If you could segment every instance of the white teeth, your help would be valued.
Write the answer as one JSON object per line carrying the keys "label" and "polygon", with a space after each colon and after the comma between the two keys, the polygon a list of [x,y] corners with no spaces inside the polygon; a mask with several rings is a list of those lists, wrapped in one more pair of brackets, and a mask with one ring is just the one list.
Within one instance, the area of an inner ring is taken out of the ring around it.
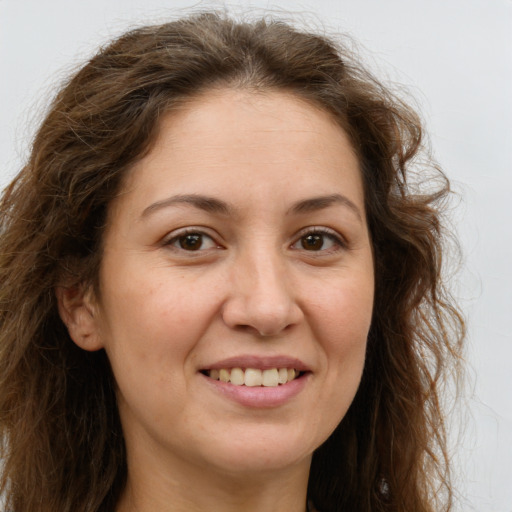
{"label": "white teeth", "polygon": [[253,368],[241,369],[243,368],[233,368],[231,369],[215,369],[209,370],[208,375],[210,378],[238,386],[244,385],[250,387],[256,387],[260,386],[269,387],[276,387],[290,382],[299,376],[299,372],[292,368],[275,368],[262,370]]}
{"label": "white teeth", "polygon": [[233,368],[231,371],[230,378],[230,382],[234,385],[240,386],[244,384],[244,373],[242,369],[238,368]]}
{"label": "white teeth", "polygon": [[262,384],[262,374],[261,370],[257,369],[248,368],[245,372],[244,384],[247,386],[254,387],[263,385]]}
{"label": "white teeth", "polygon": [[268,387],[274,387],[278,386],[279,382],[278,370],[276,369],[267,369],[269,370],[264,370],[262,373],[262,382],[263,386]]}
{"label": "white teeth", "polygon": [[285,368],[280,368],[278,371],[278,380],[279,384],[285,384],[287,381],[288,383],[288,370]]}

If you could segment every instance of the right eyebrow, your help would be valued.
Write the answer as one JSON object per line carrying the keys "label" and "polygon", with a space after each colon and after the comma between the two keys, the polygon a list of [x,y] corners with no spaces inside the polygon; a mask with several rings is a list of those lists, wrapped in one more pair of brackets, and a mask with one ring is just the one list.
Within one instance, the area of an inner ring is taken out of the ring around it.
{"label": "right eyebrow", "polygon": [[209,213],[213,213],[225,215],[232,213],[232,208],[225,202],[209,196],[194,194],[187,194],[185,195],[176,195],[153,203],[143,210],[140,219],[144,218],[164,208],[182,204],[189,205]]}
{"label": "right eyebrow", "polygon": [[291,212],[300,214],[309,213],[327,208],[333,205],[341,205],[345,207],[355,215],[360,222],[364,222],[362,213],[355,203],[343,195],[335,193],[330,195],[315,197],[299,201],[293,205],[293,206],[290,210]]}

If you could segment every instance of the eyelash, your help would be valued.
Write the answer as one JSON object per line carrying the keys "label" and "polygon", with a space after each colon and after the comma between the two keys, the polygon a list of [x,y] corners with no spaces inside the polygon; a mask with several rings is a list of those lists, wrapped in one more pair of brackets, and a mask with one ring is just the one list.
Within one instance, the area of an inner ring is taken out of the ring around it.
{"label": "eyelash", "polygon": [[[313,226],[304,229],[300,232],[297,240],[292,244],[292,248],[297,244],[301,243],[302,247],[296,250],[303,250],[309,253],[320,253],[324,254],[329,253],[334,253],[340,250],[347,248],[347,244],[344,238],[335,231],[325,227],[317,227]],[[313,250],[308,250],[303,246],[302,241],[309,236],[317,236],[322,237],[322,245],[327,237],[333,244],[333,247],[327,249]]]}
{"label": "eyelash", "polygon": [[[196,250],[189,250],[178,246],[179,242],[183,239],[188,236],[195,235],[201,238],[201,245],[203,245],[205,238],[212,240],[212,246],[215,246],[217,248],[222,248],[221,244],[216,243],[213,237],[209,235],[199,228],[188,228],[179,232],[170,238],[164,241],[163,245],[171,247],[179,251],[183,251],[189,253],[198,253],[202,252],[200,248]],[[202,249],[203,251],[206,249]]]}
{"label": "eyelash", "polygon": [[[309,253],[320,253],[324,255],[327,253],[334,253],[340,250],[348,248],[345,240],[335,231],[325,227],[309,227],[302,230],[297,238],[290,247],[294,250],[303,250]],[[212,248],[224,248],[215,241],[213,237],[206,233],[201,228],[188,228],[179,232],[170,238],[164,241],[163,245],[170,247],[178,251],[182,251],[188,253],[199,253]],[[333,246],[326,249],[311,250],[304,247],[304,239],[309,236],[314,236],[321,237],[322,246],[325,244],[325,239],[331,240]],[[196,249],[187,249],[180,245],[180,241],[191,235],[196,235],[200,240],[200,247]],[[211,246],[204,249],[201,247],[205,243],[205,239],[211,240]],[[301,244],[301,247],[294,247],[298,244]]]}

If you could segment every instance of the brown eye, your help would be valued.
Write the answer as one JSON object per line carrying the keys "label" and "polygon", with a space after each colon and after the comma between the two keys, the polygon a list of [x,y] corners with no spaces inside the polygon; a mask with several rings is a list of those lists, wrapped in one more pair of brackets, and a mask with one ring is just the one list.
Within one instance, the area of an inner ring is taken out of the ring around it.
{"label": "brown eye", "polygon": [[345,243],[338,233],[328,228],[314,228],[307,230],[303,230],[302,233],[292,246],[292,248],[310,252],[317,252],[321,254],[331,254],[336,251],[345,247]]}
{"label": "brown eye", "polygon": [[196,251],[202,248],[203,240],[203,235],[196,233],[192,234],[189,234],[181,236],[178,239],[179,246],[183,249],[189,251]]}
{"label": "brown eye", "polygon": [[219,247],[211,237],[201,232],[190,231],[192,232],[185,232],[174,237],[167,242],[166,245],[173,247],[179,250],[190,252],[196,252]]}
{"label": "brown eye", "polygon": [[317,251],[322,250],[324,243],[324,235],[316,233],[312,233],[305,236],[301,237],[301,244],[303,249],[311,251]]}

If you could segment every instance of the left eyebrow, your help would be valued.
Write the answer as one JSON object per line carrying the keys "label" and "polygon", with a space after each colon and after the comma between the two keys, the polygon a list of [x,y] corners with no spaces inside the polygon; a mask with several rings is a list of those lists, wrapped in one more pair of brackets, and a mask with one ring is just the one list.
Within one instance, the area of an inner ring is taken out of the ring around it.
{"label": "left eyebrow", "polygon": [[215,198],[207,196],[195,194],[189,194],[185,195],[176,195],[154,203],[143,210],[141,218],[147,217],[153,213],[162,209],[178,205],[187,205],[211,213],[224,215],[228,215],[231,213],[231,209],[227,203]]}
{"label": "left eyebrow", "polygon": [[356,204],[346,197],[340,194],[330,194],[332,195],[320,196],[296,202],[289,210],[289,213],[300,214],[308,213],[324,209],[337,204],[347,207],[362,223],[363,221],[363,216],[360,210],[356,205]]}

